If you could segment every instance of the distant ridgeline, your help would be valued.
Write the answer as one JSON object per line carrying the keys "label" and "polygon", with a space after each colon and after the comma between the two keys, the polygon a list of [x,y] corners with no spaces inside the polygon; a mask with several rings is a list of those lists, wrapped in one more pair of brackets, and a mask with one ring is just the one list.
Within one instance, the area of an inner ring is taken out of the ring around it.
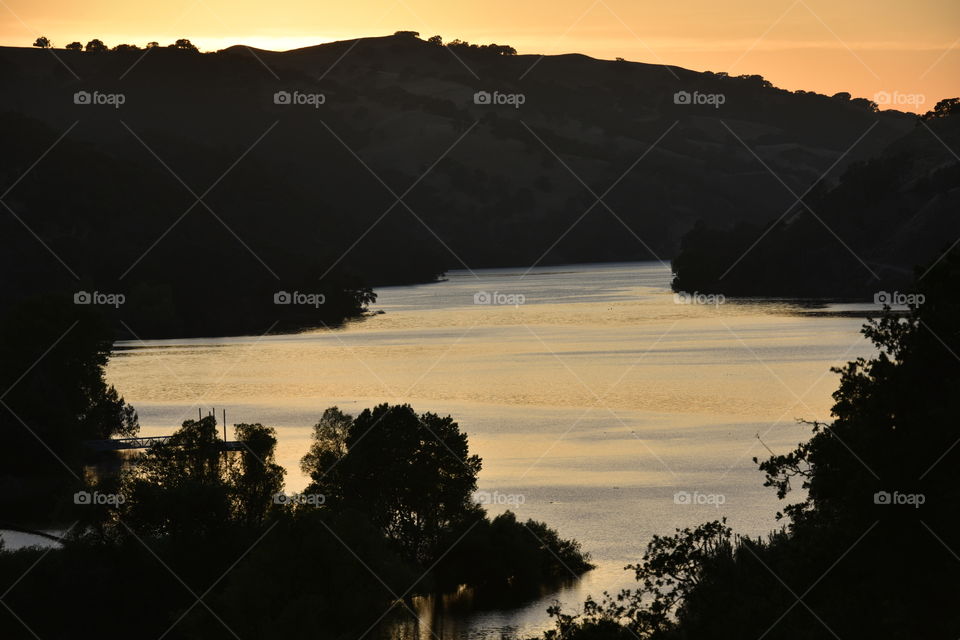
{"label": "distant ridgeline", "polygon": [[960,239],[960,160],[955,153],[960,147],[960,99],[943,100],[902,137],[892,143],[877,157],[850,166],[833,186],[816,188],[809,196],[764,223],[740,222],[734,225],[718,226],[701,222],[683,238],[681,251],[673,262],[675,290],[723,293],[734,296],[775,296],[865,298],[880,292],[909,289],[916,265],[933,263]]}
{"label": "distant ridgeline", "polygon": [[[334,323],[363,312],[372,286],[429,281],[450,268],[661,258],[676,256],[682,236],[698,222],[717,229],[751,229],[779,215],[825,171],[838,176],[849,165],[872,158],[894,163],[891,146],[938,144],[910,113],[879,111],[870,100],[779,90],[762,78],[568,55],[520,57],[507,45],[478,46],[402,33],[276,53],[239,47],[202,55],[189,46],[76,50],[0,47],[0,125],[5,157],[0,176],[6,208],[0,216],[0,259],[5,272],[0,295],[4,307],[35,294],[120,293],[124,298],[96,298],[140,337],[239,333]],[[935,175],[916,188],[939,194]],[[870,216],[904,217],[898,210],[870,210]],[[852,184],[846,200],[865,197]],[[920,202],[924,195],[911,192],[903,202]]]}

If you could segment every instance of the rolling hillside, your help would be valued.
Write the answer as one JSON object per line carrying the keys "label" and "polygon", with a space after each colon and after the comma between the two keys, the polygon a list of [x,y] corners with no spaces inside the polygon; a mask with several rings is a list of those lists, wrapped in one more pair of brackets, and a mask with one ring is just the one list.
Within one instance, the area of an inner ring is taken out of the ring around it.
{"label": "rolling hillside", "polygon": [[363,307],[363,286],[430,280],[450,268],[674,257],[682,236],[699,221],[723,227],[761,222],[779,214],[813,184],[832,184],[849,164],[872,158],[915,127],[915,115],[879,111],[867,100],[779,90],[758,76],[730,77],[658,65],[593,59],[582,55],[516,56],[501,48],[445,47],[410,36],[401,35],[333,43],[283,53],[238,47],[206,54],[164,48],[96,53],[0,48],[0,125],[10,143],[0,174],[13,212],[2,221],[5,259],[17,276],[5,284],[14,300],[37,288],[75,288],[77,280],[98,290],[147,291],[139,303],[161,296],[171,318],[153,323],[147,334],[250,331],[277,312],[267,294],[274,290],[322,286],[337,304],[281,320],[281,325],[338,321]]}

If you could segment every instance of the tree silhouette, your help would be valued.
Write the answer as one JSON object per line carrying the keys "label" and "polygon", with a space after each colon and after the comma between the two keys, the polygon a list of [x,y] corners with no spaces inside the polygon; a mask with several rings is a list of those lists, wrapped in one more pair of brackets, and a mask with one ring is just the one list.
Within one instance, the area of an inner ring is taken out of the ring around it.
{"label": "tree silhouette", "polygon": [[100,39],[94,39],[89,41],[86,45],[85,50],[90,53],[94,53],[103,52],[108,50],[107,46]]}
{"label": "tree silhouette", "polygon": [[259,525],[274,508],[274,496],[282,490],[284,469],[275,463],[276,434],[274,429],[258,424],[240,424],[236,426],[237,439],[243,447],[238,451],[226,451],[219,436],[215,417],[208,416],[198,420],[187,420],[166,442],[154,444],[124,473],[121,490],[126,497],[121,513],[122,521],[143,535],[180,537],[218,532],[233,526]]}
{"label": "tree silhouette", "polygon": [[951,116],[960,113],[960,98],[955,97],[939,100],[934,108],[921,116],[921,119],[926,120]]}
{"label": "tree silhouette", "polygon": [[197,47],[188,39],[178,39],[170,47],[178,50],[191,52],[195,53],[199,51]]}
{"label": "tree silhouette", "polygon": [[301,470],[313,480],[306,491],[324,495],[332,503],[343,498],[342,486],[335,468],[348,453],[347,441],[354,422],[352,416],[342,413],[337,406],[326,409],[319,422],[313,427],[312,442],[308,451],[301,460]]}
{"label": "tree silhouette", "polygon": [[447,531],[475,513],[472,497],[481,463],[479,456],[469,454],[466,436],[451,418],[429,413],[417,415],[410,406],[382,404],[352,419],[335,409],[325,412],[324,419],[315,428],[313,446],[302,462],[303,470],[310,475],[312,482],[310,489],[330,493],[335,506],[363,511],[414,561],[423,562],[435,552],[437,543]]}
{"label": "tree silhouette", "polygon": [[264,521],[269,513],[274,508],[275,498],[282,490],[285,470],[275,462],[276,429],[258,424],[236,424],[236,437],[243,447],[235,456],[228,475],[228,481],[233,489],[232,497],[234,502],[233,511],[235,519],[249,525],[255,525]]}
{"label": "tree silhouette", "polygon": [[512,56],[517,54],[516,48],[508,45],[500,45],[493,43],[486,45],[482,45],[472,44],[466,41],[459,39],[454,39],[446,45],[452,49],[460,50],[466,53],[491,54],[506,56]]}
{"label": "tree silhouette", "polygon": [[[580,614],[565,614],[558,606],[551,609],[557,627],[544,637],[555,640],[634,637],[644,639],[755,637],[779,638],[850,637],[951,637],[960,625],[960,614],[950,606],[957,570],[952,550],[960,545],[956,524],[960,493],[957,472],[960,456],[956,446],[960,434],[953,400],[960,389],[960,250],[955,248],[927,270],[918,270],[917,291],[926,298],[905,316],[886,311],[882,318],[866,323],[863,332],[877,348],[877,356],[857,359],[834,371],[841,375],[829,424],[813,422],[813,436],[791,451],[757,462],[781,500],[802,489],[801,499],[782,510],[787,526],[764,540],[733,537],[723,522],[712,522],[665,537],[655,536],[640,564],[626,567],[635,571],[640,588],[585,604]],[[797,593],[802,593],[806,611],[795,608]]]}
{"label": "tree silhouette", "polygon": [[45,48],[50,48],[52,45],[51,41],[47,38],[42,36],[37,38],[33,44],[34,47]]}
{"label": "tree silhouette", "polygon": [[[136,411],[106,382],[105,369],[110,353],[112,332],[104,319],[85,307],[80,307],[55,296],[19,304],[0,318],[0,384],[5,390],[0,425],[5,444],[0,450],[0,484],[11,478],[31,478],[34,489],[28,494],[17,492],[0,492],[5,511],[9,514],[21,507],[29,509],[38,508],[46,501],[54,505],[66,495],[64,490],[73,480],[67,470],[79,475],[90,454],[83,441],[135,435],[139,428]],[[48,489],[59,493],[58,499],[45,494]]]}
{"label": "tree silhouette", "polygon": [[66,49],[72,51],[82,51],[83,46],[80,42],[74,41],[65,46]]}

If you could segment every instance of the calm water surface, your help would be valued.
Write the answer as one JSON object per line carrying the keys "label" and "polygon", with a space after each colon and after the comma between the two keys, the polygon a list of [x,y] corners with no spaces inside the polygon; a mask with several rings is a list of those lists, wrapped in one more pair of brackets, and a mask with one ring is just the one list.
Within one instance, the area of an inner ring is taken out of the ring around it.
{"label": "calm water surface", "polygon": [[[669,289],[670,271],[659,263],[626,263],[450,273],[443,283],[379,289],[375,309],[385,312],[340,329],[285,335],[119,343],[108,368],[108,379],[138,410],[144,435],[167,434],[202,408],[226,408],[228,423],[259,422],[278,428],[278,461],[288,469],[287,490],[300,490],[306,483],[298,464],[309,443],[310,430],[327,406],[336,405],[350,414],[382,402],[409,402],[418,410],[452,415],[469,435],[471,451],[483,456],[480,490],[524,497],[521,505],[512,507],[519,517],[544,520],[591,551],[597,570],[522,607],[507,610],[457,611],[422,600],[423,623],[391,628],[386,635],[409,638],[480,639],[533,636],[550,626],[545,610],[555,599],[577,607],[587,595],[632,585],[623,565],[638,561],[650,536],[724,516],[738,532],[757,536],[774,528],[778,502],[750,458],[785,452],[809,434],[795,419],[827,419],[837,378],[828,368],[872,352],[859,332],[862,319],[813,312],[788,302],[764,301],[715,304],[677,304]],[[677,504],[676,493],[685,493],[713,504]],[[486,291],[495,304],[475,304],[477,293]],[[851,311],[837,305],[816,311]],[[490,505],[491,514],[506,508]]]}

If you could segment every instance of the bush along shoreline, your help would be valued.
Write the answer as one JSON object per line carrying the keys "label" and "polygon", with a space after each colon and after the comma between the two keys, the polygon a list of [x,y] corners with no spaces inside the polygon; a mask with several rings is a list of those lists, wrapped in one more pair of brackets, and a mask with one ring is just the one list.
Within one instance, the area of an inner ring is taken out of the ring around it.
{"label": "bush along shoreline", "polygon": [[[276,430],[259,424],[235,424],[235,443],[226,448],[213,415],[185,422],[168,440],[153,445],[115,473],[87,474],[88,482],[76,485],[69,517],[76,519],[60,549],[46,551],[35,548],[0,553],[0,580],[9,585],[25,574],[5,600],[19,618],[0,612],[3,637],[18,637],[30,629],[42,637],[68,637],[80,619],[87,633],[106,638],[123,637],[133,628],[140,635],[185,638],[248,637],[285,639],[350,637],[410,614],[412,598],[470,589],[478,601],[515,606],[545,587],[578,577],[593,567],[579,545],[542,522],[522,521],[509,511],[491,518],[474,497],[482,459],[469,453],[467,437],[452,418],[430,413],[417,414],[411,406],[382,404],[353,417],[332,406],[313,429],[312,443],[300,466],[311,482],[301,493],[283,492],[285,470],[275,462]],[[60,602],[58,616],[48,616],[49,602]],[[107,607],[111,615],[90,615],[99,608]]]}

